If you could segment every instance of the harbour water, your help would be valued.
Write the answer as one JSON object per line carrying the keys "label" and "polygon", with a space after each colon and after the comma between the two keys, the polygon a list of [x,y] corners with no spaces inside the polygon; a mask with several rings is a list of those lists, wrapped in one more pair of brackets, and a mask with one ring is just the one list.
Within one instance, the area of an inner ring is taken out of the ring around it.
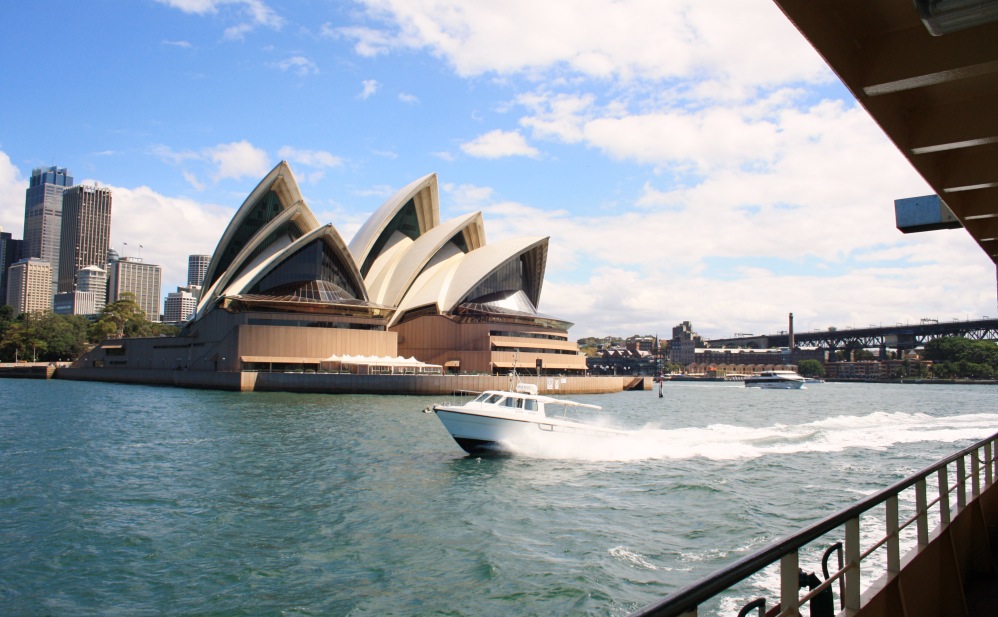
{"label": "harbour water", "polygon": [[993,386],[814,383],[799,391],[762,390],[727,384],[673,383],[658,391],[572,397],[603,406],[609,423],[639,432],[626,441],[588,440],[560,443],[556,451],[501,459],[466,457],[426,407],[440,398],[219,392],[80,382],[0,380],[0,615],[624,615],[998,430],[998,390]]}

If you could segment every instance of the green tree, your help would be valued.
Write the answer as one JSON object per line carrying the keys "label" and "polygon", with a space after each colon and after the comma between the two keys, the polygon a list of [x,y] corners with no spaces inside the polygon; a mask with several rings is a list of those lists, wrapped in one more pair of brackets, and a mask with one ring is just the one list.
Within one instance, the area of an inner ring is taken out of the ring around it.
{"label": "green tree", "polygon": [[809,359],[801,360],[798,365],[798,371],[801,376],[808,377],[813,377],[820,378],[825,376],[825,372],[823,364],[817,360]]}
{"label": "green tree", "polygon": [[15,321],[6,325],[0,343],[0,356],[2,356],[3,360],[9,362],[23,360],[26,346],[27,334],[27,329],[23,321]]}
{"label": "green tree", "polygon": [[933,371],[936,377],[945,378],[993,379],[998,372],[998,344],[992,341],[983,341],[967,339],[963,337],[942,337],[930,341],[925,347],[925,357],[934,362]]}
{"label": "green tree", "polygon": [[126,336],[141,336],[147,322],[144,313],[134,299],[134,295],[129,293],[123,293],[120,299],[106,305],[93,325],[93,332],[99,336],[98,340],[105,338],[122,338]]}

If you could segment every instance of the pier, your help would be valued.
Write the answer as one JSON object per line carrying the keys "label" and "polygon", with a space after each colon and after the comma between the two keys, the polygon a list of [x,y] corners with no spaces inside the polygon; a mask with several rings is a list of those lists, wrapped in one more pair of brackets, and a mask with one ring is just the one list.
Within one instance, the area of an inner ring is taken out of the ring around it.
{"label": "pier", "polygon": [[39,379],[51,379],[54,375],[57,369],[56,365],[52,363],[0,363],[0,378]]}
{"label": "pier", "polygon": [[[61,367],[53,377],[57,379],[126,383],[240,391],[276,391],[310,393],[354,394],[447,395],[457,392],[479,392],[491,389],[505,389],[510,387],[508,376],[466,374],[460,375],[389,375],[311,372],[200,371],[157,369],[76,368]],[[627,390],[652,390],[652,377],[630,376],[542,376],[520,374],[519,381],[536,384],[540,394],[568,395],[612,393]]]}

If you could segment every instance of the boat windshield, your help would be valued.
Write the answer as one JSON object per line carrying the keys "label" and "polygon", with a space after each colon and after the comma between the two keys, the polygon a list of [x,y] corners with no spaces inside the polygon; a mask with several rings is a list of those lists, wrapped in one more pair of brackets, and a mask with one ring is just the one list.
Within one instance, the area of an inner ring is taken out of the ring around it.
{"label": "boat windshield", "polygon": [[473,402],[481,404],[489,404],[525,410],[533,412],[539,410],[539,404],[537,400],[528,397],[506,396],[502,393],[490,392],[485,392],[476,397]]}

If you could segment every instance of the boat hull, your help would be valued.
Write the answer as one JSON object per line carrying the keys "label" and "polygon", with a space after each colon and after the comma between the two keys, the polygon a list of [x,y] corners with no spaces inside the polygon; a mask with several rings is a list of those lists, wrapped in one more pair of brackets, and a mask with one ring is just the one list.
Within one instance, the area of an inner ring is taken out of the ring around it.
{"label": "boat hull", "polygon": [[779,380],[765,381],[752,381],[746,380],[745,385],[747,387],[753,387],[765,389],[801,389],[805,381],[777,379]]}
{"label": "boat hull", "polygon": [[598,428],[594,426],[540,416],[533,418],[505,417],[497,414],[477,413],[454,407],[435,406],[434,411],[441,422],[461,448],[471,455],[510,455],[521,449],[554,437],[559,434],[564,435],[625,435],[624,431]]}

